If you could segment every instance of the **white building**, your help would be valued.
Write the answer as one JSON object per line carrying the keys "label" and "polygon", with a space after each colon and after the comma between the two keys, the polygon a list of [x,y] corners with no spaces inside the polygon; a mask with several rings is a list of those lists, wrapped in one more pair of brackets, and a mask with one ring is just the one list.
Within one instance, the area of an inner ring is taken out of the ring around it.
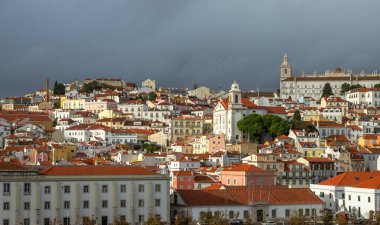
{"label": "white building", "polygon": [[252,114],[258,114],[263,115],[269,113],[280,117],[286,120],[286,113],[284,108],[275,106],[258,106],[252,102],[247,98],[242,98],[242,93],[240,89],[238,84],[234,81],[228,94],[228,98],[221,101],[214,107],[213,116],[213,134],[220,134],[222,133],[226,135],[226,141],[231,142],[242,141],[248,138],[248,135],[244,134],[239,130],[237,126],[237,122],[242,119],[246,116]]}
{"label": "white building", "polygon": [[243,220],[249,217],[254,223],[272,220],[284,220],[295,214],[302,215],[309,218],[320,214],[319,212],[323,207],[323,202],[318,199],[308,188],[289,188],[282,186],[251,187],[243,186],[222,186],[218,184],[208,187],[203,190],[178,190],[171,195],[171,215],[187,215],[192,216],[195,221],[199,221],[201,214],[210,211],[213,213],[217,211],[221,212],[230,221],[237,219]]}
{"label": "white building", "polygon": [[119,104],[118,106],[118,110],[122,111],[124,113],[132,113],[135,119],[136,118],[142,118],[143,116],[143,111],[144,111],[148,110],[148,106],[146,104],[139,100],[133,100],[131,101],[126,102],[123,104]]}
{"label": "white building", "polygon": [[114,222],[115,217],[133,224],[146,220],[151,216],[160,215],[163,221],[169,221],[169,179],[141,167],[115,166],[54,166],[40,171],[30,170],[18,165],[8,162],[3,162],[0,166],[2,174],[0,178],[0,191],[2,195],[0,213],[3,224],[39,224],[48,225],[50,221],[56,220],[64,225],[75,224],[82,224],[91,217],[97,218],[97,224],[107,225]]}
{"label": "white building", "polygon": [[376,212],[380,210],[380,171],[375,171],[373,172],[346,172],[317,184],[311,184],[310,188],[315,194],[319,196],[322,201],[326,203],[326,208],[330,209],[335,212],[338,212],[342,207],[349,213],[355,214],[358,218],[362,217],[369,218],[372,212]]}
{"label": "white building", "polygon": [[311,97],[315,99],[320,99],[321,97],[323,88],[326,83],[330,83],[334,95],[340,95],[341,88],[342,84],[347,83],[351,85],[358,84],[368,87],[372,87],[376,84],[380,83],[380,74],[376,72],[369,74],[365,74],[363,70],[360,74],[354,74],[353,72],[348,70],[344,70],[338,67],[333,70],[332,71],[328,70],[321,74],[317,74],[315,71],[313,74],[302,74],[298,76],[293,76],[292,71],[292,67],[288,61],[288,57],[285,53],[280,69],[280,94],[281,98],[286,99],[291,98],[294,100],[298,99],[303,96]]}
{"label": "white building", "polygon": [[348,91],[346,94],[346,100],[353,104],[357,105],[372,106],[376,106],[374,107],[380,106],[380,89],[378,88],[358,88]]}

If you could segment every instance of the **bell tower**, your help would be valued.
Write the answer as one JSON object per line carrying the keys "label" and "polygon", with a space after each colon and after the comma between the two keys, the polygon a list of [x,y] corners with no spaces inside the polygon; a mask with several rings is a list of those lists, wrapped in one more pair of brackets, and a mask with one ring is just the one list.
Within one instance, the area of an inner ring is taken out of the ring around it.
{"label": "bell tower", "polygon": [[241,93],[241,91],[237,82],[235,81],[234,81],[229,92],[229,107],[234,108],[240,108],[242,107],[242,103],[241,98],[242,98]]}
{"label": "bell tower", "polygon": [[283,58],[283,61],[281,65],[280,72],[281,80],[285,80],[284,79],[292,77],[292,68],[288,61],[288,57],[286,53],[285,54]]}

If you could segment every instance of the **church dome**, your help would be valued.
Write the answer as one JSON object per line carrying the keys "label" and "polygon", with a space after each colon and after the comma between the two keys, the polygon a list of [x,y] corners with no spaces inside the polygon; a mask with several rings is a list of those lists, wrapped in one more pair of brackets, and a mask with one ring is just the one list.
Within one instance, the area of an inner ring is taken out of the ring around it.
{"label": "church dome", "polygon": [[235,79],[233,83],[231,86],[231,90],[229,91],[240,91],[238,83],[237,83]]}

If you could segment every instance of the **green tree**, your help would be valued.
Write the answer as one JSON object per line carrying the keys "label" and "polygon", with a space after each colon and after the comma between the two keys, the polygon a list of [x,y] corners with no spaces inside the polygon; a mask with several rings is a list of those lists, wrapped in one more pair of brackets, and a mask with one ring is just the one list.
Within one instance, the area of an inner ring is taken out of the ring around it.
{"label": "green tree", "polygon": [[288,121],[281,118],[275,115],[271,114],[267,114],[262,117],[264,130],[265,133],[269,133],[273,138],[282,134],[288,134],[290,126]]}
{"label": "green tree", "polygon": [[293,118],[293,120],[297,121],[301,121],[301,115],[299,111],[300,110],[296,110],[294,113]]}
{"label": "green tree", "polygon": [[261,116],[257,114],[252,114],[243,118],[242,120],[238,121],[237,126],[240,131],[244,132],[249,134],[250,138],[254,139],[255,140],[260,139],[261,136],[264,132],[264,128],[263,123],[262,116]]}
{"label": "green tree", "polygon": [[53,94],[56,95],[64,95],[65,93],[65,88],[64,84],[60,83],[59,84],[56,80],[54,86],[53,90]]}
{"label": "green tree", "polygon": [[213,213],[210,211],[205,212],[201,213],[200,217],[199,222],[201,225],[228,225],[228,221],[224,214],[225,213],[219,212],[221,211],[216,211]]}
{"label": "green tree", "polygon": [[341,86],[340,94],[342,94],[342,95],[346,93],[346,92],[350,90],[351,85],[348,83],[343,83]]}
{"label": "green tree", "polygon": [[306,224],[306,217],[298,214],[298,212],[297,214],[296,212],[292,214],[289,219],[289,223],[292,225],[302,225]]}
{"label": "green tree", "polygon": [[151,92],[148,94],[148,98],[147,99],[151,101],[154,101],[156,99],[157,95],[155,92]]}
{"label": "green tree", "polygon": [[326,83],[324,86],[322,94],[321,98],[322,97],[328,97],[332,95],[333,95],[333,93],[330,83]]}
{"label": "green tree", "polygon": [[143,223],[145,224],[143,225],[162,225],[166,224],[166,223],[162,221],[160,216],[158,214],[157,216],[149,217],[147,221]]}
{"label": "green tree", "polygon": [[187,216],[177,215],[175,218],[175,220],[174,225],[194,225],[196,224],[192,217],[191,216]]}
{"label": "green tree", "polygon": [[376,88],[380,88],[380,82],[379,84],[375,84],[374,87]]}
{"label": "green tree", "polygon": [[326,208],[319,211],[322,215],[321,214],[321,219],[323,223],[323,224],[328,225],[334,224],[333,223],[333,215],[332,211]]}

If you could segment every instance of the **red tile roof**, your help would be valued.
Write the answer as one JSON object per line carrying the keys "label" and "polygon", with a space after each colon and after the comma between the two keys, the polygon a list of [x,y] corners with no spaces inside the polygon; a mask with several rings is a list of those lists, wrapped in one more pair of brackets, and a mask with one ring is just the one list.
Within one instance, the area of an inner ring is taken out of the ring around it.
{"label": "red tile roof", "polygon": [[346,172],[341,174],[337,176],[321,182],[319,185],[338,186],[354,186],[370,179],[377,176],[380,176],[380,171],[375,171],[371,172]]}
{"label": "red tile roof", "polygon": [[44,170],[40,171],[40,175],[53,176],[95,176],[116,175],[158,175],[154,172],[146,169],[142,167],[128,166],[73,166],[53,166]]}

